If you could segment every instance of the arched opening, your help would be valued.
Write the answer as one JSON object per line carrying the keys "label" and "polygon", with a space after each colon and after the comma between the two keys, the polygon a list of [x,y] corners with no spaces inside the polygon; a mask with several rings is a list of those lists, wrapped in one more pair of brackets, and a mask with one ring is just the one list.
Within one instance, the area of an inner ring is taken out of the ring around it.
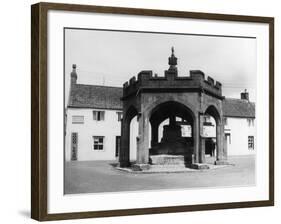
{"label": "arched opening", "polygon": [[149,151],[149,155],[182,155],[187,160],[191,163],[194,144],[193,145],[194,133],[193,129],[194,123],[194,114],[189,108],[182,104],[178,102],[172,101],[168,101],[157,106],[153,109],[150,115],[151,133],[151,147]]}
{"label": "arched opening", "polygon": [[123,167],[128,167],[130,164],[131,160],[135,160],[136,156],[136,143],[137,145],[136,140],[138,133],[138,128],[137,117],[138,113],[136,108],[132,106],[130,106],[128,110],[125,112],[122,120],[121,135],[121,145],[120,149],[119,158],[120,166]]}
{"label": "arched opening", "polygon": [[223,149],[222,143],[223,129],[221,119],[221,117],[218,111],[215,106],[211,105],[206,109],[204,118],[205,120],[203,123],[204,129],[207,130],[207,135],[208,136],[203,139],[205,146],[205,155],[207,155],[207,162],[212,163],[220,159]]}

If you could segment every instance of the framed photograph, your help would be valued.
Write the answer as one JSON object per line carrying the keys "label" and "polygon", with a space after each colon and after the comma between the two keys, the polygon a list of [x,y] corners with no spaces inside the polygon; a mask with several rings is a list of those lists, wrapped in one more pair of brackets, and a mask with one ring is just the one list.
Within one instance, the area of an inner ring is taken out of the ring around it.
{"label": "framed photograph", "polygon": [[32,63],[32,165],[32,218],[40,221],[66,219],[131,215],[266,206],[274,206],[274,18],[266,17],[216,14],[160,10],[46,3],[32,4],[32,47],[31,51]]}

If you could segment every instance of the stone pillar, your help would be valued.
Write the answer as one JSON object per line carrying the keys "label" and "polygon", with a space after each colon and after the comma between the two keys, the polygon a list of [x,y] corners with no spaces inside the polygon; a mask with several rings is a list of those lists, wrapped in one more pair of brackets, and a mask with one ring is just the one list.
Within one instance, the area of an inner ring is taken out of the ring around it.
{"label": "stone pillar", "polygon": [[154,122],[152,123],[151,124],[151,133],[152,131],[151,135],[152,133],[151,140],[151,147],[155,146],[158,142],[158,136],[159,124],[155,122]]}
{"label": "stone pillar", "polygon": [[121,139],[119,157],[119,163],[120,167],[126,167],[130,166],[130,159],[129,155],[130,151],[130,121],[129,121],[126,119],[122,119],[121,130]]}
{"label": "stone pillar", "polygon": [[224,134],[224,141],[223,150],[224,148],[223,152],[223,156],[226,161],[227,159],[227,155],[228,157],[227,153],[228,149],[227,146],[228,148],[227,141],[227,135]]}
{"label": "stone pillar", "polygon": [[216,139],[217,153],[216,157],[217,156],[215,163],[216,165],[220,165],[227,164],[226,159],[224,155],[224,126],[222,122],[220,121],[218,121],[216,125]]}
{"label": "stone pillar", "polygon": [[200,141],[199,144],[199,163],[205,163],[205,138],[203,136],[203,129],[204,115],[200,115],[199,118],[199,131],[200,129],[199,134],[200,132],[199,141]]}
{"label": "stone pillar", "polygon": [[193,131],[192,129],[193,135],[193,142],[194,150],[193,154],[194,156],[193,163],[199,163],[199,156],[200,140],[200,124],[199,117],[198,113],[195,117],[193,127]]}
{"label": "stone pillar", "polygon": [[205,138],[201,137],[200,138],[200,144],[199,159],[199,163],[204,163],[206,162],[205,157]]}
{"label": "stone pillar", "polygon": [[139,135],[137,143],[137,164],[148,164],[149,162],[149,121],[148,116],[144,113],[142,113],[139,117]]}

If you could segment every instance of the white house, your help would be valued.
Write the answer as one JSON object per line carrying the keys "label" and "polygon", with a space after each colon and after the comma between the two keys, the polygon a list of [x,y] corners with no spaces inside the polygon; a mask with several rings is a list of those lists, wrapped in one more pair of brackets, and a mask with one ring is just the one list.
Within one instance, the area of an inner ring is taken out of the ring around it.
{"label": "white house", "polygon": [[[122,107],[121,99],[123,92],[123,88],[119,87],[114,87],[91,85],[78,84],[77,79],[76,66],[73,64],[73,70],[71,74],[71,84],[68,104],[66,109],[65,130],[65,157],[66,161],[75,160],[81,161],[92,160],[118,160],[118,151],[120,146]],[[232,99],[226,98],[223,102],[223,111],[225,126],[225,137],[228,155],[245,155],[254,154],[256,150],[255,147],[256,135],[255,122],[255,104],[249,101],[249,96],[247,92],[243,92],[240,99]],[[136,140],[138,133],[136,117],[131,123],[131,127],[132,133],[130,137],[130,159],[135,161],[136,155]],[[211,118],[206,122],[210,124],[210,138],[215,137],[215,120]],[[182,126],[182,135],[191,136],[189,128]],[[159,134],[160,140],[164,122],[160,126]]]}

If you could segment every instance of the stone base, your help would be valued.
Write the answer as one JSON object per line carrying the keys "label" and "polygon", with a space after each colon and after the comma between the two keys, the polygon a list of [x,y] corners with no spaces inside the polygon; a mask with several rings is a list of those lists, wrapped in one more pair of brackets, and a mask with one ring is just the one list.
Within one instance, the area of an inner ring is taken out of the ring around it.
{"label": "stone base", "polygon": [[213,163],[216,165],[229,165],[229,162],[225,160],[217,160]]}
{"label": "stone base", "polygon": [[151,155],[150,158],[150,164],[155,165],[183,165],[185,164],[185,160],[183,155],[173,155],[164,154],[160,155]]}
{"label": "stone base", "polygon": [[203,170],[204,169],[210,169],[210,168],[207,164],[199,163],[194,163],[190,165],[190,168],[195,169]]}
{"label": "stone base", "polygon": [[149,164],[132,164],[131,168],[132,168],[133,171],[142,171],[147,170],[151,167],[150,166]]}

